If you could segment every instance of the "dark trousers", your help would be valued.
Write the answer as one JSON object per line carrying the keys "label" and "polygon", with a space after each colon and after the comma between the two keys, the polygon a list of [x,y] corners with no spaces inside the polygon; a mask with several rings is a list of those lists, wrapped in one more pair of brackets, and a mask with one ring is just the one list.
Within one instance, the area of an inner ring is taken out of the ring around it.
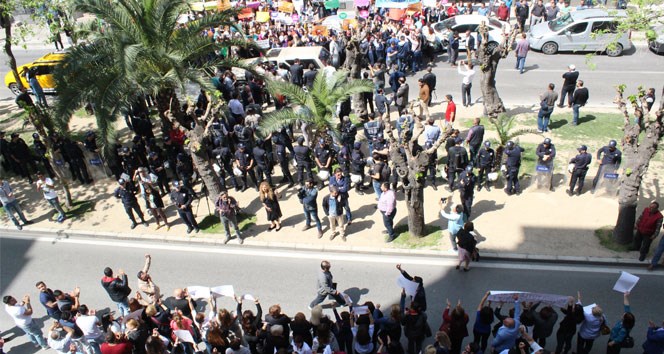
{"label": "dark trousers", "polygon": [[468,196],[462,194],[461,197],[461,201],[464,208],[463,212],[466,216],[467,219],[469,219],[471,214],[472,205],[473,199],[473,195]]}
{"label": "dark trousers", "polygon": [[614,345],[613,346],[609,346],[607,343],[606,353],[609,354],[619,354],[621,350],[621,347],[619,343],[614,343]]}
{"label": "dark trousers", "polygon": [[313,174],[311,166],[309,163],[302,163],[298,162],[297,165],[297,172],[298,184],[303,185],[305,180],[304,179],[304,175],[306,169],[307,179],[313,179]]}
{"label": "dark trousers", "polygon": [[272,187],[273,184],[271,174],[272,173],[270,165],[262,165],[258,164],[256,169],[257,179],[258,177],[258,182],[263,182],[264,178]]}
{"label": "dark trousers", "polygon": [[435,181],[436,173],[436,165],[435,163],[431,163],[426,166],[426,168],[424,172],[424,176],[425,178],[430,180],[431,184],[431,185],[435,186],[436,185]]}
{"label": "dark trousers", "polygon": [[194,229],[198,229],[199,227],[196,221],[192,211],[191,207],[186,207],[188,208],[182,209],[178,208],[177,210],[178,214],[183,221],[187,226],[188,230]]}
{"label": "dark trousers", "polygon": [[[16,166],[18,174],[23,177],[28,179],[30,183],[33,183],[32,175],[30,170],[27,166],[32,166],[34,171],[34,162],[31,161],[31,158],[25,158],[27,159],[21,161],[20,163],[16,161]],[[33,163],[28,163],[28,159],[31,162]]]}
{"label": "dark trousers", "polygon": [[577,336],[577,354],[588,354],[591,352],[594,341],[594,339],[586,339],[582,338],[579,334],[579,336]]}
{"label": "dark trousers", "polygon": [[135,202],[131,204],[123,204],[125,211],[127,214],[132,223],[132,224],[136,224],[136,220],[133,214],[134,211],[139,218],[140,218],[141,222],[145,222],[143,213],[138,203],[139,202]]}
{"label": "dark trousers", "polygon": [[321,303],[326,299],[328,295],[334,298],[334,299],[339,305],[344,306],[346,303],[345,299],[341,296],[341,293],[337,294],[322,294],[318,293],[315,299],[310,303],[310,307],[312,308]]}
{"label": "dark trousers", "polygon": [[487,174],[491,172],[491,167],[489,166],[480,166],[479,169],[477,182],[478,188],[481,188],[483,182],[486,177],[486,183],[485,186],[488,188],[490,186],[490,182],[487,177]]}
{"label": "dark trousers", "polygon": [[389,237],[392,238],[395,236],[393,227],[394,219],[397,209],[396,211],[396,207],[389,216],[382,212],[381,213],[383,222],[386,229]]}
{"label": "dark trousers", "polygon": [[422,337],[409,337],[408,340],[408,346],[407,353],[410,354],[417,354],[421,352],[422,350],[422,345],[424,338]]}
{"label": "dark trousers", "polygon": [[593,191],[594,191],[598,183],[600,178],[603,176],[604,172],[604,165],[600,165],[597,172],[596,176],[593,178],[592,187]]}
{"label": "dark trousers", "polygon": [[450,337],[451,345],[449,352],[451,354],[460,354],[463,340],[463,337],[459,338],[453,335],[451,339]]}
{"label": "dark trousers", "polygon": [[570,192],[573,193],[575,187],[578,181],[578,186],[577,193],[580,194],[583,188],[584,184],[585,176],[586,178],[587,169],[574,169],[570,180]]}
{"label": "dark trousers", "polygon": [[564,106],[565,97],[567,96],[567,101],[569,106],[570,105],[571,107],[573,93],[575,89],[575,86],[563,86],[561,90],[561,95],[560,99],[559,106]]}
{"label": "dark trousers", "polygon": [[73,178],[78,180],[82,183],[87,183],[91,181],[84,160],[79,158],[80,159],[73,159],[69,162],[70,164],[70,169],[72,173]]}
{"label": "dark trousers", "polygon": [[511,193],[518,193],[520,190],[520,185],[518,176],[519,172],[519,167],[507,167],[508,171],[507,180],[507,187],[506,189]]}
{"label": "dark trousers", "polygon": [[473,331],[474,339],[473,337],[473,342],[479,345],[482,350],[482,352],[486,352],[486,349],[488,344],[488,340],[491,333],[490,332],[484,333],[480,333],[476,331]]}
{"label": "dark trousers", "polygon": [[556,334],[557,343],[555,353],[561,354],[567,354],[571,350],[572,346],[572,340],[575,334],[574,330],[570,332],[558,330]]}
{"label": "dark trousers", "polygon": [[651,235],[643,235],[637,230],[635,233],[633,244],[633,249],[639,250],[640,254],[640,259],[646,257],[649,251],[652,242]]}
{"label": "dark trousers", "polygon": [[463,84],[461,85],[462,97],[462,102],[464,106],[470,105],[472,103],[471,94],[472,83],[468,83],[470,84]]}
{"label": "dark trousers", "polygon": [[470,146],[469,144],[469,154],[470,162],[469,162],[472,166],[476,166],[476,159],[480,148],[479,144],[478,146]]}
{"label": "dark trousers", "polygon": [[247,179],[247,175],[248,175],[256,187],[257,188],[258,188],[258,184],[256,176],[253,169],[247,170],[246,171],[244,167],[241,167],[242,174],[241,175],[241,179],[243,183],[243,187],[246,188],[248,187]]}
{"label": "dark trousers", "polygon": [[455,188],[454,183],[456,178],[458,174],[456,171],[456,168],[450,166],[448,169],[448,183],[450,190],[454,190]]}
{"label": "dark trousers", "polygon": [[287,183],[294,183],[294,181],[289,169],[288,162],[286,159],[284,159],[278,162],[281,169],[283,177],[282,183],[284,180],[289,182]]}

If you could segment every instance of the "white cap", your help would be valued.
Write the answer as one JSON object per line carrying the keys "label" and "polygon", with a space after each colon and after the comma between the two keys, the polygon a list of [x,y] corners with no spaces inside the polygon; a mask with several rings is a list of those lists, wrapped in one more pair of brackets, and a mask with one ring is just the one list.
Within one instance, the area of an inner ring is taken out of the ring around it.
{"label": "white cap", "polygon": [[530,345],[531,348],[533,352],[534,353],[536,354],[543,350],[543,349],[537,342],[533,341]]}
{"label": "white cap", "polygon": [[574,71],[576,68],[574,64],[571,64],[567,67],[571,70]]}

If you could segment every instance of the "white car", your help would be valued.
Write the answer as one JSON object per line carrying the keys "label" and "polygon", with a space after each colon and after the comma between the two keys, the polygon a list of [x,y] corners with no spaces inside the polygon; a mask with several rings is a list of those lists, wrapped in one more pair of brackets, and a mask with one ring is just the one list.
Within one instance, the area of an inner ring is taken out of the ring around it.
{"label": "white car", "polygon": [[458,15],[436,23],[432,26],[438,42],[441,43],[443,48],[447,47],[450,30],[458,32],[460,37],[459,50],[465,50],[466,31],[470,30],[472,35],[475,39],[476,50],[478,43],[477,38],[478,34],[477,32],[479,27],[482,22],[486,22],[486,24],[489,28],[488,39],[490,48],[496,46],[502,41],[504,33],[510,33],[510,27],[508,23],[499,21],[494,18],[490,18],[480,15],[473,14],[471,15]]}

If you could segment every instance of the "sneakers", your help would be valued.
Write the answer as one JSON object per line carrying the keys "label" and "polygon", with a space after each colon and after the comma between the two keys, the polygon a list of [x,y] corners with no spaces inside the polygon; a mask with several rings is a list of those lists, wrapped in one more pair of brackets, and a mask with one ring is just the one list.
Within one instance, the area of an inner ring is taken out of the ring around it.
{"label": "sneakers", "polygon": [[302,231],[306,231],[311,228],[311,225],[305,225],[302,229]]}
{"label": "sneakers", "polygon": [[230,236],[227,236],[224,240],[224,242],[222,243],[227,244],[230,240]]}
{"label": "sneakers", "polygon": [[131,230],[136,229],[134,228],[138,225],[136,223],[132,223],[130,227],[130,229],[133,229]]}
{"label": "sneakers", "polygon": [[[61,216],[56,220],[58,223],[62,223],[65,219],[66,218]],[[132,228],[133,230],[133,227]]]}
{"label": "sneakers", "polygon": [[23,228],[20,224],[16,224],[16,226],[18,230],[22,230]]}
{"label": "sneakers", "polygon": [[318,232],[318,239],[321,239],[323,236],[323,232],[324,231],[320,230]]}
{"label": "sneakers", "polygon": [[237,235],[238,240],[240,245],[241,245],[244,243],[244,239],[240,236],[242,235]]}
{"label": "sneakers", "polygon": [[342,241],[346,242],[347,241],[346,236],[345,234],[342,234]]}
{"label": "sneakers", "polygon": [[186,230],[187,235],[188,234],[190,234],[191,233],[193,229],[189,228]]}

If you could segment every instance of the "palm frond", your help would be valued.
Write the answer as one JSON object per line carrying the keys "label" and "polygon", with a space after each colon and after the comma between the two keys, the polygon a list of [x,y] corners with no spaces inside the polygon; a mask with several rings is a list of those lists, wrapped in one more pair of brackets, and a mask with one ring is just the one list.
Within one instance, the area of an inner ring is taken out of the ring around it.
{"label": "palm frond", "polygon": [[276,132],[280,130],[284,127],[288,125],[293,124],[304,117],[299,114],[295,110],[291,109],[283,109],[281,110],[275,111],[268,114],[261,120],[258,128],[259,132],[265,136],[271,133]]}
{"label": "palm frond", "polygon": [[308,99],[308,95],[302,88],[290,83],[272,80],[267,82],[267,86],[268,92],[274,95],[282,95],[288,98],[288,100],[295,104],[300,105],[305,105]]}

